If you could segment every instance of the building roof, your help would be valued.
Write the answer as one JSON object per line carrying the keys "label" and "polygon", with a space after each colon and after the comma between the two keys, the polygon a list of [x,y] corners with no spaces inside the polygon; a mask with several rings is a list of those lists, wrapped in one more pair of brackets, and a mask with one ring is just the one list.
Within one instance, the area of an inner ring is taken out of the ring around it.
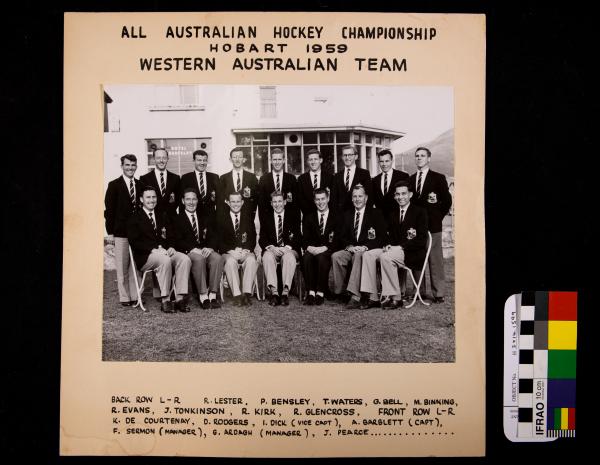
{"label": "building roof", "polygon": [[246,128],[233,128],[232,131],[235,134],[244,134],[258,132],[271,132],[275,133],[292,132],[300,132],[347,131],[359,131],[375,133],[393,137],[395,140],[405,136],[404,132],[397,131],[369,126],[359,125],[320,126],[302,125],[296,125],[294,126],[273,126]]}

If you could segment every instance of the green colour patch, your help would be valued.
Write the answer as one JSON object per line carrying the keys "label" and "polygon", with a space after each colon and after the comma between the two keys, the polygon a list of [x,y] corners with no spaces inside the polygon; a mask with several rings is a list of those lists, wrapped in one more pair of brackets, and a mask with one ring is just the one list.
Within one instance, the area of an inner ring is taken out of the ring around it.
{"label": "green colour patch", "polygon": [[576,350],[548,350],[548,379],[576,379]]}

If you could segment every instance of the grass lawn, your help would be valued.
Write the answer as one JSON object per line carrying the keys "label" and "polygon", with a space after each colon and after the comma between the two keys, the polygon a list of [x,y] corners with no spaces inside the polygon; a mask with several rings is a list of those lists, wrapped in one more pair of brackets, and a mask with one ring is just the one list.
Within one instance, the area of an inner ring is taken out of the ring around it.
{"label": "grass lawn", "polygon": [[202,310],[196,298],[191,300],[191,313],[164,314],[160,310],[160,304],[151,296],[151,287],[147,284],[144,294],[146,314],[138,308],[120,307],[118,300],[114,271],[104,271],[103,361],[186,361],[209,362],[451,362],[455,361],[454,292],[454,258],[445,260],[447,279],[446,303],[424,306],[418,301],[411,309],[385,310],[380,309],[358,310],[346,310],[343,305],[327,301],[321,306],[302,306],[295,296],[290,297],[290,307],[270,307],[267,302],[254,299],[251,307],[233,307],[227,303],[219,310]]}

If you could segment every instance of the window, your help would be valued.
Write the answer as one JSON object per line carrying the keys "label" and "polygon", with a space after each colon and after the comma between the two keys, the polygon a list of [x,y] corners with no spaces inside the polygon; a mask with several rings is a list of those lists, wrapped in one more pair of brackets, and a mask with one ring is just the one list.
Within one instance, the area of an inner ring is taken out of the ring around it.
{"label": "window", "polygon": [[276,86],[260,86],[260,118],[277,118],[276,103]]}
{"label": "window", "polygon": [[201,88],[197,85],[158,85],[154,87],[154,103],[149,107],[150,111],[201,111],[205,108],[200,105],[201,97]]}

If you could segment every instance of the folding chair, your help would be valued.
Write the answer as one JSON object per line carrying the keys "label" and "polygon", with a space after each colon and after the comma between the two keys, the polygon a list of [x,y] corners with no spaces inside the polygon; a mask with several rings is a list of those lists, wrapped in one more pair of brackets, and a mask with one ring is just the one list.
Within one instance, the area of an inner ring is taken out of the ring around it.
{"label": "folding chair", "polygon": [[[299,259],[296,264],[296,267],[293,279],[293,281],[296,285],[296,290],[299,301],[302,302],[303,300],[304,289],[303,286],[303,274],[301,268],[301,262]],[[263,290],[267,289],[266,278],[263,271],[262,277],[263,285]],[[281,278],[280,269],[281,263],[279,260],[276,264],[278,268],[278,278]],[[281,281],[279,286],[277,287],[281,287]],[[261,264],[262,267],[262,261]]]}
{"label": "folding chair", "polygon": [[[140,306],[141,310],[147,313],[147,309],[144,307],[142,299],[142,293],[144,288],[144,284],[146,276],[149,273],[155,272],[157,269],[148,270],[144,271],[140,281],[137,274],[141,273],[137,268],[134,259],[132,251],[131,246],[129,246],[129,253],[130,257],[131,265],[134,269],[134,276],[137,294],[138,294],[138,298],[137,302],[134,306],[134,308]],[[171,285],[171,290],[169,296],[175,292],[175,275],[173,274]]]}
{"label": "folding chair", "polygon": [[415,303],[417,298],[426,306],[432,305],[423,300],[420,294],[420,286],[423,280],[425,273],[426,266],[428,262],[428,258],[430,254],[432,243],[432,237],[430,232],[428,230],[428,236],[427,249],[421,272],[418,283],[416,281],[413,274],[412,269],[404,265],[398,265],[399,270],[401,268],[406,270],[412,281],[415,288],[414,296],[411,303],[404,308],[411,308]]}
{"label": "folding chair", "polygon": [[[258,266],[256,275],[255,273],[254,281],[252,289],[252,294],[256,293],[256,296],[259,301],[264,300],[264,296],[261,298],[259,289],[257,276],[258,272]],[[225,285],[226,275],[225,271],[223,270],[220,281],[220,292],[221,302],[224,302],[224,289]],[[242,269],[243,264],[238,263],[238,274]]]}

